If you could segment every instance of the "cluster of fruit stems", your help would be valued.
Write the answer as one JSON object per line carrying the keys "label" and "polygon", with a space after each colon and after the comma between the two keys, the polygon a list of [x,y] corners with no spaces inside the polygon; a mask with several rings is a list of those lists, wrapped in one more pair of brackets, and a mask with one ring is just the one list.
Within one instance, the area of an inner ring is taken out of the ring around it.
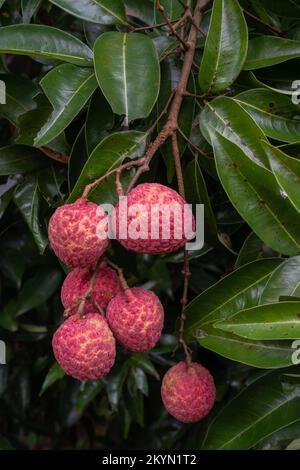
{"label": "cluster of fruit stems", "polygon": [[[153,28],[163,26],[169,27],[169,34],[177,38],[184,56],[180,79],[176,88],[171,94],[163,110],[146,134],[149,135],[153,132],[164,115],[168,113],[168,117],[165,124],[155,139],[148,146],[144,155],[140,158],[120,165],[85,187],[82,197],[87,198],[92,190],[104,180],[115,174],[116,182],[116,192],[120,196],[125,194],[120,179],[122,171],[137,168],[136,172],[127,188],[127,193],[133,188],[142,174],[149,170],[150,161],[167,139],[171,139],[172,150],[179,192],[183,199],[185,199],[185,189],[178,143],[178,133],[194,147],[192,143],[179,127],[178,119],[183,101],[186,96],[196,96],[187,91],[188,82],[194,63],[197,35],[199,31],[204,10],[210,0],[198,0],[193,12],[190,0],[184,2],[184,15],[174,23],[170,21],[161,2],[157,0],[156,5],[158,10],[164,19],[164,23],[150,27]],[[184,340],[184,327],[186,318],[185,309],[188,299],[188,290],[190,271],[188,253],[185,248],[184,253],[183,271],[184,283],[181,301],[182,306],[181,310],[178,340],[178,345],[183,347],[188,367],[192,361],[191,352]],[[96,268],[90,282],[89,289],[79,303],[79,311],[83,311],[86,299],[91,296],[95,276]],[[118,272],[121,283],[125,291],[129,289],[121,269],[106,259],[108,264]],[[67,156],[58,154],[42,147],[43,152],[50,157],[65,163]],[[187,39],[185,37],[187,24],[191,24]],[[196,148],[197,152],[202,153],[200,149]],[[145,28],[133,28],[140,30]]]}

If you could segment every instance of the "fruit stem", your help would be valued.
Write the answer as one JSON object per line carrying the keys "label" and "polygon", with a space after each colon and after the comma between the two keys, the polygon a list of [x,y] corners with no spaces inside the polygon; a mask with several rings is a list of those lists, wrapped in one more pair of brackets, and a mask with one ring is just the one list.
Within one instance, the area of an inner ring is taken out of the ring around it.
{"label": "fruit stem", "polygon": [[106,260],[107,264],[115,270],[118,274],[121,286],[124,291],[124,292],[129,299],[130,301],[133,297],[133,295],[130,289],[124,276],[122,268],[119,267],[119,266],[107,259]]}

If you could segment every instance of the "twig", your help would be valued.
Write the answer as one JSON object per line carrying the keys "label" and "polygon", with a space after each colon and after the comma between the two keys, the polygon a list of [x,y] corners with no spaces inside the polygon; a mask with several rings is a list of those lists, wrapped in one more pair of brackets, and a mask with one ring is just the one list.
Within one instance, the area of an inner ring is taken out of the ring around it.
{"label": "twig", "polygon": [[74,313],[74,309],[78,306],[78,310],[77,311],[78,315],[82,317],[84,313],[84,309],[87,299],[92,298],[93,301],[99,310],[102,315],[103,311],[96,303],[93,298],[93,289],[96,277],[98,273],[101,262],[99,261],[92,274],[90,279],[89,286],[87,290],[84,295],[80,298],[78,300],[74,305],[65,310],[64,317],[68,317]]}
{"label": "twig", "polygon": [[190,145],[200,154],[206,158],[208,158],[206,154],[188,138],[180,128],[178,128],[178,131],[182,137],[186,140],[186,142]]}
{"label": "twig", "polygon": [[116,190],[118,197],[124,196],[124,190],[121,181],[121,171],[119,167],[116,172],[116,178],[115,182],[116,186]]}
{"label": "twig", "polygon": [[283,32],[275,27],[267,23],[255,15],[245,9],[243,9],[246,14],[251,18],[254,20],[267,28],[275,34],[279,36],[283,36]]}
{"label": "twig", "polygon": [[[162,23],[161,23],[153,25],[149,25],[141,27],[135,27],[133,31],[136,32],[152,29],[155,29],[160,28],[166,26],[168,26],[168,23],[164,22]],[[176,24],[177,21],[170,21],[171,24]]]}
{"label": "twig", "polygon": [[59,162],[64,164],[68,164],[69,162],[70,157],[68,155],[54,151],[48,148],[44,147],[38,147],[38,148],[43,154],[52,159]]}
{"label": "twig", "polygon": [[168,16],[165,11],[165,8],[161,5],[160,0],[157,0],[157,9],[159,10],[163,17],[170,31],[170,34],[178,39],[178,40],[182,45],[184,49],[185,50],[187,50],[189,48],[189,44],[186,43],[177,32],[173,25],[169,19]]}
{"label": "twig", "polygon": [[133,294],[130,289],[124,276],[122,268],[119,267],[119,266],[107,259],[106,258],[106,263],[115,270],[118,274],[121,286],[123,290],[125,295],[127,296],[128,300],[130,300],[134,298]]}

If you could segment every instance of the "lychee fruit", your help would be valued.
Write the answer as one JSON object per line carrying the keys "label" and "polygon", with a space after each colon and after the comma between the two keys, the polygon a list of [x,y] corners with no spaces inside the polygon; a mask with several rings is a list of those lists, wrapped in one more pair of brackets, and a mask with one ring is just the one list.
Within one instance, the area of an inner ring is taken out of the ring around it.
{"label": "lychee fruit", "polygon": [[152,254],[161,254],[175,251],[186,244],[186,242],[194,236],[193,232],[195,228],[195,220],[191,210],[187,203],[176,191],[163,185],[155,183],[145,183],[137,186],[128,193],[127,200],[120,200],[116,207],[115,218],[112,220],[115,225],[116,238],[126,249],[141,253]]}
{"label": "lychee fruit", "polygon": [[164,310],[157,296],[152,292],[141,288],[135,287],[126,290],[115,297],[111,300],[107,308],[106,316],[110,327],[117,340],[127,349],[134,352],[144,352],[154,347],[161,335],[164,319]]}
{"label": "lychee fruit", "polygon": [[101,207],[94,203],[90,202],[83,198],[79,198],[75,203],[63,205],[57,209],[50,219],[48,231],[50,244],[58,258],[67,265],[71,267],[85,267],[94,265],[107,248],[109,243],[108,236],[108,217]]}
{"label": "lychee fruit", "polygon": [[198,363],[193,363],[188,367],[186,363],[182,361],[170,368],[163,378],[161,390],[162,400],[167,411],[178,420],[185,423],[190,423],[198,421],[204,418],[211,410],[214,404],[216,395],[216,391],[213,378],[207,369]]}
{"label": "lychee fruit", "polygon": [[[85,299],[83,311],[85,314],[95,312],[96,307],[99,307],[105,311],[110,300],[114,297],[121,291],[121,287],[118,276],[114,270],[104,265],[101,265],[95,274],[91,295]],[[64,309],[69,310],[70,314],[75,313],[78,309],[80,302],[84,297],[86,295],[92,281],[93,272],[86,268],[76,268],[68,274],[62,286],[61,293],[61,298]]]}
{"label": "lychee fruit", "polygon": [[82,317],[78,314],[69,317],[58,329],[54,334],[52,344],[55,357],[57,361],[63,369],[65,373],[81,381],[88,380],[97,380],[108,373],[112,367],[115,361],[116,351],[115,340],[111,331],[105,319],[97,313],[90,313]]}

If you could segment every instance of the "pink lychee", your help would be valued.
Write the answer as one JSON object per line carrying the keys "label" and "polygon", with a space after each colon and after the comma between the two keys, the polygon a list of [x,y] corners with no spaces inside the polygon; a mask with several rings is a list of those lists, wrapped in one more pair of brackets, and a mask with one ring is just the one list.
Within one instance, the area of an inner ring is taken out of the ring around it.
{"label": "pink lychee", "polygon": [[58,258],[70,267],[85,267],[94,265],[107,248],[109,243],[107,234],[108,228],[108,220],[107,216],[101,207],[80,197],[75,203],[63,205],[57,209],[50,219],[48,231],[50,244]]}
{"label": "pink lychee", "polygon": [[88,269],[82,268],[76,268],[68,274],[63,284],[61,291],[61,298],[64,308],[70,310],[70,314],[75,313],[82,299],[87,292],[90,286],[90,283],[93,282],[93,286],[91,296],[86,298],[84,306],[84,313],[94,313],[97,306],[106,311],[107,306],[111,299],[117,295],[121,291],[121,287],[118,276],[114,270],[102,264],[98,269],[95,275],[94,281],[92,281],[93,272]]}
{"label": "pink lychee", "polygon": [[159,254],[172,252],[185,245],[187,241],[193,237],[193,231],[195,228],[195,222],[192,212],[187,203],[176,191],[163,185],[155,183],[145,183],[137,186],[128,193],[126,202],[122,200],[117,204],[115,217],[113,220],[116,225],[116,237],[121,244],[127,249],[137,252],[149,254]]}
{"label": "pink lychee", "polygon": [[82,317],[78,314],[72,316],[63,323],[54,334],[52,344],[55,357],[57,361],[67,374],[81,381],[88,380],[97,380],[108,373],[112,367],[115,361],[116,351],[115,340],[111,331],[105,319],[97,313],[90,313]]}
{"label": "pink lychee", "polygon": [[214,404],[216,395],[216,391],[213,378],[206,368],[197,363],[192,363],[188,368],[185,362],[180,362],[169,369],[163,378],[161,390],[162,400],[166,409],[172,416],[185,423],[189,423],[198,421],[204,418],[211,410]]}
{"label": "pink lychee", "polygon": [[111,300],[107,308],[106,316],[110,327],[117,340],[124,345],[126,349],[135,352],[144,352],[154,347],[160,337],[163,326],[164,316],[164,310],[157,296],[152,292],[142,288],[134,287],[119,294]]}

